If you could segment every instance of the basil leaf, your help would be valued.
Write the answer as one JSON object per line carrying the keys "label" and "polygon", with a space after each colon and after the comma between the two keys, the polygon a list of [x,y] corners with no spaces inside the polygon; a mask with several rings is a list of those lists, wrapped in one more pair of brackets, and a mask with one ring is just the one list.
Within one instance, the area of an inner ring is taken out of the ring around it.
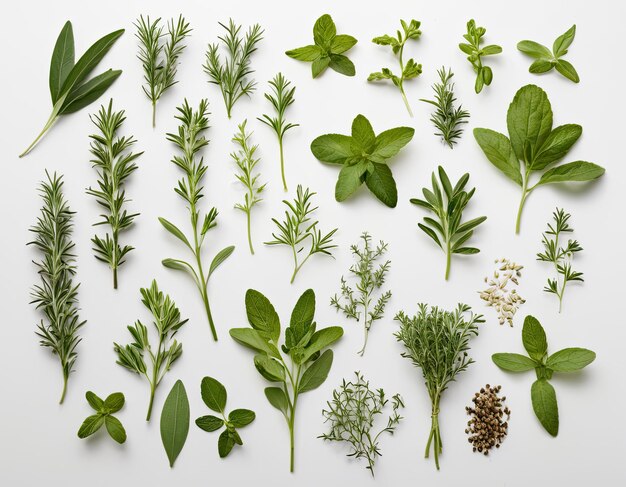
{"label": "basil leaf", "polygon": [[537,59],[548,59],[548,60],[552,58],[552,52],[546,47],[536,42],[529,40],[522,40],[517,45],[517,49],[525,54]]}
{"label": "basil leaf", "polygon": [[63,115],[75,112],[87,106],[99,98],[115,81],[121,74],[122,70],[109,70],[93,78],[69,92],[62,105],[59,111],[59,115]]}
{"label": "basil leaf", "polygon": [[349,58],[342,54],[337,54],[331,53],[329,59],[328,66],[335,71],[341,74],[348,76],[354,76],[356,72],[355,67],[353,63]]}
{"label": "basil leaf", "polygon": [[122,424],[118,419],[113,416],[107,415],[105,418],[105,425],[107,430],[109,434],[114,440],[120,444],[122,444],[127,440],[127,435],[125,430]]}
{"label": "basil leaf", "polygon": [[287,416],[288,412],[289,406],[288,400],[282,388],[274,387],[267,387],[264,391],[267,398],[270,404]]}
{"label": "basil leaf", "polygon": [[79,429],[78,433],[78,437],[82,439],[86,438],[90,436],[100,429],[101,426],[103,425],[105,416],[101,414],[96,414],[90,416],[86,418]]}
{"label": "basil leaf", "polygon": [[573,41],[575,37],[576,29],[575,23],[570,29],[556,39],[553,44],[553,52],[555,57],[560,57],[566,54],[569,47]]}
{"label": "basil leaf", "polygon": [[256,416],[254,412],[250,410],[244,409],[234,409],[228,416],[228,420],[234,427],[239,428],[246,426],[255,420]]}
{"label": "basil leaf", "polygon": [[266,355],[259,354],[254,356],[254,364],[260,374],[269,381],[274,382],[285,382],[285,370],[281,364]]}
{"label": "basil leaf", "polygon": [[320,58],[323,54],[323,50],[319,46],[315,45],[306,46],[287,51],[286,50],[285,54],[290,57],[302,61],[312,62]]}
{"label": "basil leaf", "polygon": [[364,175],[365,171],[363,164],[359,164],[355,165],[344,165],[341,169],[339,173],[335,188],[335,197],[336,201],[341,202],[345,201],[348,198],[362,185],[363,181],[362,176]]}
{"label": "basil leaf", "polygon": [[311,289],[307,289],[299,298],[291,314],[289,328],[296,345],[309,329],[314,319],[315,307],[315,292]]}
{"label": "basil leaf", "polygon": [[529,68],[529,72],[534,74],[538,74],[545,73],[551,70],[556,65],[552,61],[544,59],[538,59],[531,64]]}
{"label": "basil leaf", "polygon": [[269,300],[261,293],[250,288],[246,293],[245,300],[246,312],[249,323],[255,329],[275,342],[277,341],[280,335],[280,321],[275,309]]}
{"label": "basil leaf", "polygon": [[567,61],[563,59],[559,59],[556,63],[555,67],[558,72],[575,83],[578,83],[580,80],[579,76],[573,65]]}
{"label": "basil leaf", "polygon": [[524,346],[530,357],[536,361],[541,363],[547,352],[547,340],[545,332],[542,326],[538,320],[529,314],[524,321],[522,333],[522,341]]}
{"label": "basil leaf", "polygon": [[537,366],[537,362],[526,356],[515,353],[497,353],[492,355],[493,362],[500,368],[507,371],[516,372],[522,372],[532,370]]}
{"label": "basil leaf", "polygon": [[398,152],[410,142],[414,136],[415,130],[409,127],[397,127],[381,132],[376,138],[376,143],[373,155],[379,156],[384,159],[388,159],[398,154]]}
{"label": "basil leaf", "polygon": [[216,254],[211,263],[210,266],[207,278],[210,277],[217,268],[220,265],[232,254],[235,249],[235,246],[228,246]]}
{"label": "basil leaf", "polygon": [[390,169],[386,164],[372,163],[373,171],[369,172],[365,180],[366,185],[375,196],[382,202],[389,207],[393,208],[396,207],[398,197],[396,184]]}
{"label": "basil leaf", "polygon": [[307,392],[320,386],[326,379],[332,365],[333,359],[333,352],[329,349],[323,353],[307,368],[303,374],[298,388],[298,392],[301,393]]}
{"label": "basil leaf", "polygon": [[218,441],[218,452],[220,457],[223,458],[227,456],[235,445],[235,441],[231,434],[230,434],[229,430],[224,430],[220,435]]}
{"label": "basil leaf", "polygon": [[325,70],[328,66],[330,62],[330,57],[326,56],[315,59],[312,63],[312,77],[315,78]]}
{"label": "basil leaf", "polygon": [[546,366],[555,371],[576,371],[585,367],[594,361],[596,357],[596,355],[593,351],[582,348],[567,348],[554,353],[547,358]]}
{"label": "basil leaf", "polygon": [[313,140],[310,147],[314,156],[321,161],[333,164],[344,164],[346,159],[353,156],[352,147],[351,149],[352,138],[349,136],[338,134],[325,134],[327,135],[322,135]]}
{"label": "basil leaf", "polygon": [[336,27],[334,22],[329,14],[325,14],[318,18],[314,25],[313,30],[313,34],[315,43],[319,46],[330,46],[331,42],[336,35]]}
{"label": "basil leaf", "polygon": [[105,400],[103,404],[103,408],[109,413],[112,414],[121,410],[125,403],[125,399],[123,393],[117,392],[109,395]]}
{"label": "basil leaf", "polygon": [[218,430],[224,425],[224,421],[222,419],[212,415],[208,415],[197,418],[194,423],[201,429],[207,432],[213,432]]}
{"label": "basil leaf", "polygon": [[531,168],[533,170],[539,170],[543,169],[548,165],[561,159],[565,156],[580,137],[582,133],[582,126],[575,124],[567,124],[558,127],[553,130],[547,138],[535,156]]}
{"label": "basil leaf", "polygon": [[369,153],[371,152],[372,147],[376,141],[376,136],[371,124],[367,118],[360,114],[355,117],[352,124],[351,131],[352,143],[356,146],[353,150],[353,154],[360,154],[364,152]]}
{"label": "basil leaf", "polygon": [[336,35],[332,40],[330,48],[332,53],[336,54],[340,54],[347,51],[353,47],[357,43],[357,39],[349,35],[342,34],[340,35]]}
{"label": "basil leaf", "polygon": [[314,333],[309,343],[304,350],[301,361],[298,363],[304,363],[314,354],[329,346],[333,343],[341,338],[343,334],[343,328],[338,326],[332,326],[320,330]]}
{"label": "basil leaf", "polygon": [[557,436],[559,425],[558,408],[556,394],[552,385],[545,379],[539,379],[532,384],[531,391],[531,398],[534,412],[545,429],[553,436]]}
{"label": "basil leaf", "polygon": [[185,388],[182,382],[178,379],[166,399],[161,413],[160,426],[161,439],[169,461],[170,467],[173,467],[175,461],[184,447],[188,433],[190,418],[189,404]]}
{"label": "basil leaf", "polygon": [[104,403],[104,401],[94,393],[91,391],[87,391],[85,397],[86,395],[86,399],[90,405],[93,409],[99,412],[103,409]]}
{"label": "basil leaf", "polygon": [[570,163],[564,164],[551,169],[545,172],[541,177],[537,185],[565,182],[582,182],[597,179],[605,173],[605,169],[593,163],[582,161],[576,161]]}
{"label": "basil leaf", "polygon": [[61,88],[74,65],[75,56],[73,30],[71,22],[67,20],[58,37],[53,51],[50,68],[49,82],[52,104],[55,105],[58,100],[61,93]]}
{"label": "basil leaf", "polygon": [[227,392],[224,386],[217,380],[211,377],[204,377],[201,382],[201,396],[204,402],[207,406],[210,409],[217,412],[223,413],[226,406],[227,398]]}
{"label": "basil leaf", "polygon": [[497,168],[513,181],[522,187],[522,178],[520,170],[520,164],[509,139],[505,135],[489,129],[481,128],[475,128],[473,132],[475,138],[488,160]]}

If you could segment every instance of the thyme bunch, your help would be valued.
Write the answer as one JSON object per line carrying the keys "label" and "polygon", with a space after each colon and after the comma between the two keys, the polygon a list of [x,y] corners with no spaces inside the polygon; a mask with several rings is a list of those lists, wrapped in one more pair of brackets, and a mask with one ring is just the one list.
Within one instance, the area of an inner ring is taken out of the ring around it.
{"label": "thyme bunch", "polygon": [[62,405],[66,394],[68,378],[73,369],[77,356],[76,349],[81,340],[78,334],[85,322],[80,320],[78,312],[78,301],[77,297],[79,285],[72,282],[76,272],[76,257],[74,253],[75,244],[71,239],[73,227],[73,214],[63,194],[63,184],[62,176],[52,175],[46,172],[47,181],[42,182],[39,189],[43,202],[40,215],[30,230],[34,235],[34,239],[27,245],[33,245],[41,255],[41,260],[33,261],[38,269],[40,283],[33,286],[31,293],[32,303],[45,317],[38,323],[36,335],[40,338],[40,345],[49,348],[54,355],[58,356],[63,373],[63,387],[60,401]]}
{"label": "thyme bunch", "polygon": [[418,313],[411,318],[401,310],[395,318],[400,324],[400,330],[394,334],[398,341],[402,342],[406,350],[402,356],[411,360],[413,364],[421,369],[432,406],[431,413],[431,428],[425,451],[425,458],[428,458],[432,447],[437,469],[439,469],[439,456],[442,452],[442,441],[440,431],[439,417],[441,400],[443,394],[451,382],[455,381],[458,374],[467,369],[474,361],[468,354],[470,339],[478,334],[478,324],[485,322],[482,315],[474,314],[469,306],[460,303],[453,312],[419,303]]}
{"label": "thyme bunch", "polygon": [[383,316],[385,307],[392,295],[391,291],[382,292],[372,308],[373,295],[384,285],[386,275],[391,263],[388,259],[384,263],[376,265],[376,261],[382,257],[387,251],[389,245],[382,241],[373,249],[371,245],[371,236],[365,231],[360,237],[363,243],[362,247],[351,245],[351,251],[357,262],[349,268],[350,273],[357,279],[356,290],[359,296],[355,298],[355,291],[342,275],[340,296],[336,294],[331,298],[331,305],[348,317],[360,322],[363,315],[364,341],[362,349],[357,353],[363,357],[367,343],[369,331],[375,321],[380,320]]}

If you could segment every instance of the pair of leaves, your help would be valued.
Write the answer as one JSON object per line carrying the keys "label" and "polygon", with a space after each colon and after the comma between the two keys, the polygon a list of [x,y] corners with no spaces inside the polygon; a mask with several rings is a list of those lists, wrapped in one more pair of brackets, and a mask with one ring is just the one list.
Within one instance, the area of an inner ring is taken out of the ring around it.
{"label": "pair of leaves", "polygon": [[162,410],[160,422],[160,430],[162,442],[169,461],[170,467],[173,467],[176,460],[183,448],[189,431],[190,413],[189,402],[184,385],[181,380],[177,380],[167,397]]}
{"label": "pair of leaves", "polygon": [[246,426],[255,420],[256,415],[253,411],[245,409],[236,409],[232,411],[226,417],[225,410],[227,398],[227,393],[225,388],[220,382],[213,378],[209,377],[203,377],[201,384],[201,395],[204,402],[210,409],[220,414],[222,418],[212,415],[207,415],[197,418],[195,422],[198,427],[207,432],[213,432],[225,426],[226,428],[220,435],[218,441],[218,452],[220,457],[223,458],[229,454],[235,444],[244,445],[236,429]]}
{"label": "pair of leaves", "polygon": [[339,73],[348,76],[355,76],[355,67],[351,60],[343,54],[353,47],[357,43],[357,39],[349,35],[341,34],[338,35],[335,24],[330,15],[324,14],[315,22],[313,30],[314,44],[286,51],[285,55],[298,60],[312,63],[312,77],[315,78],[322,73],[329,67]]}
{"label": "pair of leaves", "polygon": [[559,423],[558,407],[555,390],[549,382],[554,372],[569,372],[581,370],[595,360],[596,354],[592,351],[582,348],[565,348],[548,356],[548,346],[545,331],[537,319],[530,315],[525,318],[522,333],[522,341],[528,356],[515,353],[497,353],[492,356],[493,362],[501,369],[512,372],[526,372],[534,369],[537,377],[531,388],[531,398],[534,412],[544,428],[553,436],[558,435]]}
{"label": "pair of leaves", "polygon": [[397,205],[397,186],[386,160],[394,156],[413,139],[414,129],[409,127],[398,127],[388,130],[376,135],[369,120],[364,115],[359,115],[353,120],[351,135],[328,134],[317,137],[311,144],[311,150],[315,157],[326,163],[342,166],[335,188],[335,197],[338,202],[344,201],[355,193],[358,188],[364,183],[377,198],[387,206],[393,208]]}
{"label": "pair of leaves", "polygon": [[90,390],[86,394],[87,403],[96,411],[96,414],[90,416],[85,419],[78,431],[78,437],[83,439],[95,434],[104,424],[110,436],[117,442],[121,444],[125,442],[127,438],[126,432],[122,424],[113,414],[121,410],[124,405],[125,401],[124,395],[120,392],[110,394],[104,401]]}
{"label": "pair of leaves", "polygon": [[528,40],[520,41],[517,45],[518,50],[536,60],[529,66],[529,72],[536,74],[545,73],[554,69],[566,78],[575,83],[580,81],[579,75],[573,65],[567,61],[561,58],[568,53],[568,49],[575,37],[576,29],[576,25],[574,25],[554,41],[552,51],[545,46],[534,41]]}
{"label": "pair of leaves", "polygon": [[[509,178],[522,188],[522,199],[518,216],[517,229],[519,233],[519,218],[526,198],[530,192],[539,186],[565,182],[581,182],[596,179],[604,174],[605,169],[591,162],[581,161],[571,162],[547,169],[547,167],[562,160],[582,134],[582,126],[574,124],[561,125],[553,129],[553,115],[550,102],[545,92],[536,85],[526,85],[517,92],[507,112],[507,124],[509,137],[493,130],[482,128],[474,128],[474,137],[489,161]],[[529,180],[532,172],[541,172],[541,178],[533,185]]]}
{"label": "pair of leaves", "polygon": [[486,32],[486,28],[476,26],[475,20],[471,19],[467,24],[467,33],[462,36],[468,43],[459,43],[459,49],[468,56],[467,59],[472,65],[476,73],[475,88],[476,94],[480,93],[485,85],[489,86],[493,78],[493,73],[491,67],[483,65],[483,56],[488,56],[502,53],[502,48],[497,45],[480,46],[482,39]]}

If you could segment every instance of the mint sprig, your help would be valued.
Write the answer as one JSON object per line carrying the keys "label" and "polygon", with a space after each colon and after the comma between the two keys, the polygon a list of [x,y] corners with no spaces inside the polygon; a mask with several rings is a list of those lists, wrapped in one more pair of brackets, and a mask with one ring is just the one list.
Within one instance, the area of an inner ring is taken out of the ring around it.
{"label": "mint sprig", "polygon": [[529,66],[529,72],[535,74],[539,74],[548,72],[554,69],[566,78],[575,83],[580,81],[579,75],[573,65],[562,58],[566,54],[575,37],[576,29],[576,25],[574,25],[554,41],[552,50],[534,41],[528,40],[520,41],[517,45],[518,50],[536,60]]}

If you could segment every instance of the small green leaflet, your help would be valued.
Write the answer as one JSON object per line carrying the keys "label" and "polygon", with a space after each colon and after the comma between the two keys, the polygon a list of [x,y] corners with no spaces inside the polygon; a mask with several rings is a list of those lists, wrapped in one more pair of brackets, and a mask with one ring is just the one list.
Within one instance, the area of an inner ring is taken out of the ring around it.
{"label": "small green leaflet", "polygon": [[170,467],[173,467],[175,461],[184,447],[189,429],[190,415],[189,404],[185,388],[181,380],[177,380],[165,401],[161,415],[160,425],[161,439],[169,461]]}
{"label": "small green leaflet", "polygon": [[476,74],[475,87],[475,93],[480,93],[485,85],[489,87],[493,78],[493,73],[491,68],[483,64],[483,56],[496,55],[502,53],[502,48],[497,45],[493,45],[481,46],[482,39],[486,32],[486,28],[477,26],[473,18],[466,24],[467,33],[462,36],[468,42],[459,44],[459,48],[463,53],[467,55],[467,60],[471,63]]}
{"label": "small green leaflet", "polygon": [[127,438],[126,432],[122,424],[113,414],[121,410],[124,405],[125,401],[124,395],[120,392],[110,394],[104,401],[93,392],[89,391],[86,394],[87,403],[96,411],[96,414],[92,415],[85,419],[78,431],[78,437],[82,439],[86,438],[94,434],[104,425],[110,436],[117,442],[121,444],[125,442]]}
{"label": "small green leaflet", "polygon": [[343,54],[350,49],[357,43],[357,39],[349,35],[342,34],[338,35],[335,24],[330,15],[324,14],[315,22],[313,30],[314,44],[286,51],[285,55],[298,60],[312,63],[312,75],[314,79],[329,67],[339,73],[348,76],[355,76],[355,67],[351,60]]}
{"label": "small green leaflet", "polygon": [[529,72],[535,74],[539,74],[548,72],[554,69],[566,78],[575,83],[580,81],[579,75],[573,65],[561,57],[568,53],[568,49],[574,39],[576,31],[576,25],[574,25],[554,41],[552,51],[546,47],[536,42],[528,40],[520,41],[517,45],[518,50],[536,60],[529,66]]}

